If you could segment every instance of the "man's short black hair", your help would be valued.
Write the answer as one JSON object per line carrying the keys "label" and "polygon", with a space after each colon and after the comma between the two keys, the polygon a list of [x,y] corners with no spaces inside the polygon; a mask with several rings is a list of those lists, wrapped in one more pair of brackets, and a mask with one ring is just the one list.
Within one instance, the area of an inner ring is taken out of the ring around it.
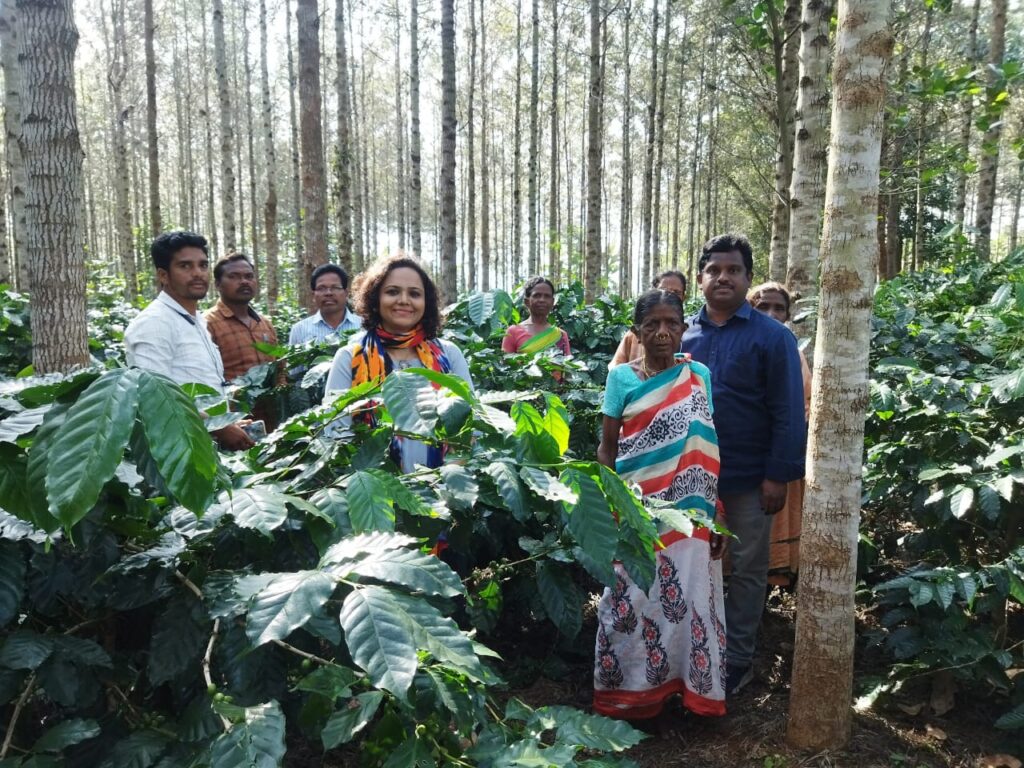
{"label": "man's short black hair", "polygon": [[240,261],[245,261],[255,270],[255,266],[247,254],[240,252],[234,252],[221,258],[215,263],[214,270],[214,277],[215,283],[219,283],[228,264]]}
{"label": "man's short black hair", "polygon": [[335,264],[328,263],[319,266],[312,272],[310,280],[310,289],[315,291],[317,282],[320,276],[330,273],[336,274],[340,279],[342,287],[347,290],[349,286],[349,277],[345,270],[340,266]]}
{"label": "man's short black hair", "polygon": [[713,237],[704,243],[698,265],[698,272],[702,272],[704,268],[714,253],[728,253],[734,251],[739,252],[741,256],[748,275],[752,275],[753,269],[752,248],[750,242],[745,236],[734,233],[727,233]]}
{"label": "man's short black hair", "polygon": [[206,238],[196,233],[183,230],[175,230],[160,234],[151,243],[150,251],[153,264],[156,269],[169,270],[170,265],[173,255],[185,248],[190,247],[198,248],[208,255],[208,244]]}

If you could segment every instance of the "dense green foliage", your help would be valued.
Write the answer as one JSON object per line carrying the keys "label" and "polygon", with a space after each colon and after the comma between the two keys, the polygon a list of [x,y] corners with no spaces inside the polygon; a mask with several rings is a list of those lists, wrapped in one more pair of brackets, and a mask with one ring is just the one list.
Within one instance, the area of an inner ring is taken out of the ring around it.
{"label": "dense green foliage", "polygon": [[[865,480],[865,532],[874,545],[865,549],[877,563],[872,577],[881,626],[875,637],[897,662],[888,685],[929,670],[952,669],[963,682],[982,681],[1022,703],[1024,695],[1005,673],[1021,661],[1020,644],[1007,641],[1022,629],[1006,602],[1019,606],[1024,599],[1024,551],[1019,540],[1024,472],[1024,257],[1019,254],[1000,264],[957,263],[943,269],[900,277],[881,286],[876,297],[872,359],[871,411],[867,422]],[[999,724],[1016,727],[1024,724],[1024,707]]]}

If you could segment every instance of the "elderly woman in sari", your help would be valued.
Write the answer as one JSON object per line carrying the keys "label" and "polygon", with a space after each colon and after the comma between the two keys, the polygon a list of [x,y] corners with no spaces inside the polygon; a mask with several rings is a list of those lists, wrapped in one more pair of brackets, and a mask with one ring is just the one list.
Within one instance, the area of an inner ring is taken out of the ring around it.
{"label": "elderly woman in sari", "polygon": [[[603,715],[627,719],[644,719],[658,716],[669,698],[680,694],[683,707],[702,715],[725,714],[725,633],[721,567],[722,537],[701,526],[689,536],[674,530],[661,531],[655,581],[648,592],[640,591],[619,562],[615,564],[616,586],[605,590],[599,603],[594,676],[594,709]],[[634,330],[641,344],[638,357],[609,371],[603,407],[603,430],[597,460],[616,470],[625,481],[638,484],[644,497],[661,499],[713,519],[716,513],[719,458],[710,387],[709,370],[677,352],[685,326],[683,304],[676,294],[655,288],[639,298],[634,315]]]}
{"label": "elderly woman in sari", "polygon": [[564,330],[550,324],[549,316],[554,307],[554,287],[551,281],[546,278],[538,276],[530,279],[524,287],[524,304],[529,314],[527,320],[508,328],[502,342],[502,350],[507,353],[535,354],[552,347],[556,348],[564,355],[571,355],[568,337]]}

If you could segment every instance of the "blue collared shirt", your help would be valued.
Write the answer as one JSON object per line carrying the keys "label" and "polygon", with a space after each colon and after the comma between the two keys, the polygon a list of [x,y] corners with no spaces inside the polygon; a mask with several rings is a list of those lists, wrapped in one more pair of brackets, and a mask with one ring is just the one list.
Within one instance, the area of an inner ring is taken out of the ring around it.
{"label": "blue collared shirt", "polygon": [[717,326],[711,321],[704,307],[691,319],[680,348],[710,369],[715,423],[721,454],[720,493],[734,493],[756,489],[764,479],[787,482],[804,477],[806,434],[803,385],[800,360],[794,335],[786,326],[744,304],[723,326]]}
{"label": "blue collared shirt", "polygon": [[295,323],[289,333],[288,345],[294,345],[312,341],[320,341],[332,334],[362,328],[362,318],[347,310],[341,323],[336,327],[332,327],[323,319],[319,309],[315,314]]}

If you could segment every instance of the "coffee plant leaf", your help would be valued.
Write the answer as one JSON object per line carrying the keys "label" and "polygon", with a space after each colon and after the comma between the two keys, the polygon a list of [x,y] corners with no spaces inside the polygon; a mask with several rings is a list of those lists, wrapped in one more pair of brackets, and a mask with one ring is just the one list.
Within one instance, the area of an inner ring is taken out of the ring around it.
{"label": "coffee plant leaf", "polygon": [[536,729],[542,731],[554,729],[558,740],[567,743],[594,750],[605,751],[622,751],[637,745],[647,737],[644,733],[631,726],[628,722],[597,715],[588,714],[569,707],[556,705],[538,708],[528,723],[528,730]]}
{"label": "coffee plant leaf", "polygon": [[0,627],[5,626],[19,615],[21,602],[25,591],[26,567],[25,559],[20,547],[16,542],[7,540],[0,540]]}
{"label": "coffee plant leaf", "polygon": [[107,758],[98,768],[150,768],[155,765],[166,750],[170,742],[169,737],[161,733],[151,730],[140,730],[133,733],[113,746]]}
{"label": "coffee plant leaf", "polygon": [[246,708],[243,722],[236,724],[214,741],[210,749],[210,768],[276,768],[281,765],[286,751],[285,742],[285,716],[276,700],[265,704]]}
{"label": "coffee plant leaf", "polygon": [[573,504],[563,503],[563,509],[567,515],[569,532],[598,568],[596,573],[590,568],[591,573],[603,583],[610,586],[614,583],[614,573],[611,564],[615,554],[618,537],[618,528],[607,501],[596,481],[578,469],[570,468],[562,472],[560,479],[577,493],[577,501]]}
{"label": "coffee plant leaf", "polygon": [[510,462],[502,461],[496,461],[489,464],[485,469],[485,473],[491,477],[503,501],[516,520],[520,522],[525,522],[531,517],[531,511],[526,498],[526,491],[515,468]]}
{"label": "coffee plant leaf", "polygon": [[387,690],[404,702],[417,667],[416,644],[413,632],[391,592],[381,587],[365,586],[353,590],[346,598],[341,609],[340,618],[347,646],[356,664],[365,671],[373,685]]}
{"label": "coffee plant leaf", "polygon": [[39,426],[52,406],[51,403],[38,407],[21,411],[5,417],[0,423],[0,442],[15,443],[23,436],[29,434]]}
{"label": "coffee plant leaf", "polygon": [[73,718],[64,721],[51,728],[38,739],[32,749],[33,752],[59,752],[69,746],[94,738],[100,734],[100,728],[97,722],[91,719]]}
{"label": "coffee plant leaf", "polygon": [[447,565],[433,555],[425,554],[416,550],[398,549],[381,551],[367,554],[347,566],[345,578],[355,576],[368,578],[405,587],[411,591],[433,596],[452,597],[465,594],[465,590],[457,574]]}
{"label": "coffee plant leaf", "polygon": [[418,738],[415,734],[403,742],[395,749],[384,763],[382,768],[433,768],[437,765],[432,755],[433,746],[431,742]]}
{"label": "coffee plant leaf", "polygon": [[343,566],[346,562],[354,560],[365,554],[371,554],[379,551],[405,548],[418,542],[415,538],[401,533],[373,532],[347,537],[330,547],[321,558],[319,567],[324,568],[330,566]]}
{"label": "coffee plant leaf", "polygon": [[396,428],[403,432],[426,437],[432,437],[438,420],[437,400],[439,395],[430,382],[415,374],[404,371],[395,371],[384,380],[382,391],[385,406]]}
{"label": "coffee plant leaf", "polygon": [[352,669],[336,664],[331,664],[319,667],[296,683],[294,690],[306,691],[319,694],[332,700],[342,697],[347,697],[351,696],[350,687],[360,678]]}
{"label": "coffee plant leaf", "polygon": [[210,508],[211,514],[230,514],[240,528],[254,530],[268,537],[287,520],[288,515],[287,506],[289,497],[277,491],[267,488],[255,487],[222,492],[217,503]]}
{"label": "coffee plant leaf", "polygon": [[384,694],[379,691],[373,691],[360,694],[341,705],[341,709],[333,714],[328,720],[321,733],[321,739],[325,750],[331,749],[348,742],[372,720],[384,698]]}
{"label": "coffee plant leaf", "polygon": [[336,580],[323,571],[300,571],[292,573],[280,573],[263,589],[252,598],[246,625],[247,636],[255,647],[274,640],[282,640],[305,624],[330,598],[336,586]]}
{"label": "coffee plant leaf", "polygon": [[536,570],[537,586],[541,602],[548,617],[565,637],[571,640],[577,636],[582,626],[582,597],[573,582],[571,572],[563,565],[546,560],[537,563]]}
{"label": "coffee plant leaf", "polygon": [[348,512],[353,530],[358,533],[373,531],[394,531],[395,515],[392,501],[388,496],[386,487],[377,476],[367,471],[358,470],[344,480],[344,485],[347,496]]}
{"label": "coffee plant leaf", "polygon": [[164,377],[144,371],[138,371],[138,414],[143,426],[147,444],[160,475],[170,491],[183,506],[199,516],[206,509],[214,492],[218,466],[216,450],[193,403],[178,386]]}

